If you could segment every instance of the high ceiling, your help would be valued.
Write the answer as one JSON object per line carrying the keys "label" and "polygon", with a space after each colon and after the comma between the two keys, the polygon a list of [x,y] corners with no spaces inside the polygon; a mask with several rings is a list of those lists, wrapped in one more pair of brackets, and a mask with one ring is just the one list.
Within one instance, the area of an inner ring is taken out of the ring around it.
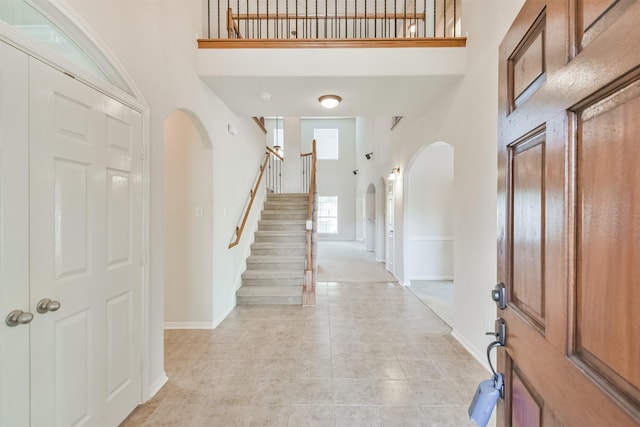
{"label": "high ceiling", "polygon": [[[240,116],[378,116],[382,115],[395,116],[406,116],[421,110],[437,100],[444,92],[459,80],[461,76],[443,75],[439,76],[365,77],[266,77],[262,76],[250,77],[205,77],[204,80],[233,112]],[[336,94],[343,98],[341,104],[333,109],[326,109],[319,104],[318,98],[326,94]]]}
{"label": "high ceiling", "polygon": [[[429,49],[335,49],[323,49],[319,54],[317,49],[237,49],[199,49],[199,75],[237,116],[302,116],[307,117],[340,116],[408,116],[424,110],[435,102],[462,78],[466,65],[465,48],[433,48]],[[343,98],[342,103],[334,109],[328,110],[319,105],[318,98],[326,94],[336,94]]]}

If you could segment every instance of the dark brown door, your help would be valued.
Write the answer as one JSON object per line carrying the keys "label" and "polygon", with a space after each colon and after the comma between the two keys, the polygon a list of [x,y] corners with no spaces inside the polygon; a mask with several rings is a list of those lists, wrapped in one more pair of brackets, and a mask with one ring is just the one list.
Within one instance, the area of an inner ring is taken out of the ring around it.
{"label": "dark brown door", "polygon": [[507,322],[507,346],[499,350],[499,370],[505,373],[506,397],[498,406],[498,426],[580,426],[611,427],[640,425],[640,1],[620,0],[551,0],[526,2],[500,47],[499,199],[498,277],[508,290],[508,306],[497,314]]}

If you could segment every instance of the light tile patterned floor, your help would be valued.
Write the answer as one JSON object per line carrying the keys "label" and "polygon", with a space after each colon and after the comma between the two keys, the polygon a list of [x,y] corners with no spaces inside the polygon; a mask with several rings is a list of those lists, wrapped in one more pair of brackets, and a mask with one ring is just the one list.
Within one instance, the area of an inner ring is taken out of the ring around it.
{"label": "light tile patterned floor", "polygon": [[283,306],[237,306],[216,330],[170,330],[165,333],[165,362],[169,381],[154,398],[134,411],[121,426],[289,426],[293,427],[312,426],[356,427],[391,426],[401,427],[422,426],[470,426],[466,410],[478,382],[491,376],[449,334],[451,329],[409,291],[396,283],[319,283],[317,305],[313,307]]}

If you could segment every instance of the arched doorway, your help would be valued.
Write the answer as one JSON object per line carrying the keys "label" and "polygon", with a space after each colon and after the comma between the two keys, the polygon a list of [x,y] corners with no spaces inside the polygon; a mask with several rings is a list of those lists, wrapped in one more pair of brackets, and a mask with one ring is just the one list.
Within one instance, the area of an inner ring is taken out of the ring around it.
{"label": "arched doorway", "polygon": [[164,208],[165,258],[164,280],[165,286],[165,328],[205,328],[212,326],[212,209],[212,190],[213,186],[212,169],[212,148],[211,143],[199,119],[189,112],[176,110],[164,120]]}
{"label": "arched doorway", "polygon": [[375,251],[376,245],[375,246],[376,222],[376,192],[375,187],[371,182],[367,189],[364,208],[365,210],[365,248],[370,251]]}
{"label": "arched doorway", "polygon": [[405,217],[406,231],[405,238],[406,257],[405,261],[406,275],[412,286],[411,290],[427,303],[437,314],[451,325],[453,321],[453,258],[454,232],[453,228],[454,172],[454,148],[445,142],[436,142],[426,146],[415,155],[408,167],[407,177],[408,187],[408,195],[405,207]]}
{"label": "arched doorway", "polygon": [[385,260],[385,229],[386,207],[386,193],[384,190],[386,186],[384,178],[381,177],[378,186],[378,196],[376,202],[376,208],[377,216],[380,220],[376,221],[376,257],[377,261],[384,262]]}

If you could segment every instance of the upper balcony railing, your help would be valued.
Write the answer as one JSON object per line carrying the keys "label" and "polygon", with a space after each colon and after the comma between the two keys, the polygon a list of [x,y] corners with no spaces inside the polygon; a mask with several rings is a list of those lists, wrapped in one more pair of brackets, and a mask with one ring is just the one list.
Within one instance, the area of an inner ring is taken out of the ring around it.
{"label": "upper balcony railing", "polygon": [[408,41],[412,39],[465,40],[461,35],[461,19],[460,0],[208,0],[208,39],[213,40],[245,39],[254,40],[305,41],[384,40],[403,40]]}

